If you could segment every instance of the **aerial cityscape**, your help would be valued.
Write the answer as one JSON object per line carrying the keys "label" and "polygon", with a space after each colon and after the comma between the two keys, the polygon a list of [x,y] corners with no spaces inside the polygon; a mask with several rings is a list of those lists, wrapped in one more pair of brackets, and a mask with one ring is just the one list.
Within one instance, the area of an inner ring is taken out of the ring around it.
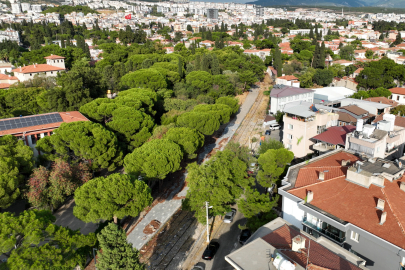
{"label": "aerial cityscape", "polygon": [[30,0],[4,0],[0,5],[0,270],[11,270],[114,270],[119,269],[152,270],[322,270],[405,270],[405,39],[405,1],[352,0],[342,3],[336,0],[299,2],[295,0],[194,2],[187,0],[158,1]]}

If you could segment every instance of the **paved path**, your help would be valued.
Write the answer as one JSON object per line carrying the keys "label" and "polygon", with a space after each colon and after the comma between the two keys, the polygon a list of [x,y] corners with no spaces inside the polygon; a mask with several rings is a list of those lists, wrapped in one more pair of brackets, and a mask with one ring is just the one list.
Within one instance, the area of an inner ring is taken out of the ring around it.
{"label": "paved path", "polygon": [[[181,199],[175,199],[175,197],[184,197],[187,192],[187,187],[181,190],[181,186],[171,193],[169,197],[165,201],[154,206],[143,218],[132,232],[127,237],[128,242],[132,243],[134,248],[140,249],[153,237],[155,233],[148,235],[143,233],[144,228],[153,220],[158,220],[163,226],[169,219],[181,206]],[[259,87],[254,87],[248,94],[237,115],[226,127],[221,137],[214,143],[204,147],[204,151],[200,154],[198,159],[200,162],[206,158],[207,154],[211,152],[215,148],[222,150],[225,145],[234,134],[254,103],[259,93]],[[183,182],[186,176],[186,172],[183,177]],[[225,141],[220,145],[218,144],[222,141]]]}

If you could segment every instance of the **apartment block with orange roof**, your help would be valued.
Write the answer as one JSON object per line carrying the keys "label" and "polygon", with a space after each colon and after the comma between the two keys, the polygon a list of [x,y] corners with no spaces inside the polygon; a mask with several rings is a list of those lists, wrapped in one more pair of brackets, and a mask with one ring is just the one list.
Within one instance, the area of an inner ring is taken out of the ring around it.
{"label": "apartment block with orange roof", "polygon": [[402,269],[405,264],[405,204],[405,167],[401,164],[405,162],[404,158],[394,161],[376,158],[371,159],[359,155],[355,155],[351,152],[339,149],[299,164],[289,167],[286,177],[282,181],[282,187],[277,190],[282,197],[282,204],[283,218],[288,222],[316,238],[324,237],[363,259],[367,268],[372,270],[393,269]]}

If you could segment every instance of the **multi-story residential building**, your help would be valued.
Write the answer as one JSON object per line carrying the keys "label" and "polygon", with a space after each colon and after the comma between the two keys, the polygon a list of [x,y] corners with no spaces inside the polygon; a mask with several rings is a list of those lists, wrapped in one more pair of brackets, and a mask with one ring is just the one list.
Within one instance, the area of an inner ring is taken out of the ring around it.
{"label": "multi-story residential building", "polygon": [[264,7],[260,6],[256,6],[256,17],[263,17],[264,15]]}
{"label": "multi-story residential building", "polygon": [[62,123],[66,123],[80,121],[90,121],[79,112],[77,111],[72,111],[70,112],[60,112],[50,113],[20,117],[0,119],[0,136],[13,135],[24,141],[24,143],[32,148],[34,152],[34,156],[38,156],[40,154],[35,147],[38,140],[46,136],[51,136],[54,130],[59,127]]}
{"label": "multi-story residential building", "polygon": [[284,108],[287,104],[299,101],[303,101],[311,103],[313,102],[313,90],[308,89],[289,86],[281,85],[275,85],[270,93],[271,100],[270,109],[270,113],[275,114],[279,111],[283,112]]}
{"label": "multi-story residential building", "polygon": [[285,147],[293,152],[296,158],[301,158],[313,153],[312,146],[314,143],[311,138],[323,132],[328,128],[332,126],[337,126],[339,115],[334,112],[334,108],[303,102],[297,102],[295,103],[291,103],[284,108],[285,115],[283,117],[284,124],[283,131],[283,143]]}
{"label": "multi-story residential building", "polygon": [[317,238],[322,236],[360,257],[366,262],[365,266],[372,270],[391,269],[400,269],[405,262],[405,218],[403,210],[405,206],[405,180],[403,176],[405,168],[402,164],[405,160],[390,161],[376,158],[368,159],[340,149],[290,167],[286,176],[282,181],[282,187],[277,190],[282,197],[283,218],[291,224]]}
{"label": "multi-story residential building", "polygon": [[11,5],[11,12],[14,14],[18,14],[22,12],[21,8],[21,4],[19,3],[14,3],[12,4]]}
{"label": "multi-story residential building", "polygon": [[265,269],[274,270],[281,269],[302,270],[306,269],[353,270],[368,269],[362,265],[366,263],[363,259],[337,245],[325,237],[321,236],[317,238],[293,226],[288,222],[280,218],[277,218],[272,221],[259,228],[248,240],[245,245],[225,257],[225,259],[234,269],[241,270],[252,270]]}
{"label": "multi-story residential building", "polygon": [[29,3],[21,3],[21,8],[22,12],[29,11],[31,10],[31,4]]}
{"label": "multi-story residential building", "polygon": [[34,78],[35,75],[44,75],[47,77],[56,77],[58,72],[65,71],[65,65],[64,61],[65,57],[54,55],[52,55],[44,58],[47,60],[47,64],[36,64],[17,68],[13,70],[14,74],[21,82]]}
{"label": "multi-story residential building", "polygon": [[33,5],[32,4],[31,9],[33,12],[38,12],[38,13],[42,12],[42,5]]}
{"label": "multi-story residential building", "polygon": [[18,31],[16,31],[10,28],[7,29],[3,31],[0,31],[0,42],[4,42],[6,40],[14,41],[17,42],[20,46],[20,39]]}
{"label": "multi-story residential building", "polygon": [[372,158],[378,158],[393,159],[402,157],[404,151],[405,135],[405,130],[403,127],[395,126],[395,116],[391,114],[383,114],[383,120],[377,121],[376,125],[363,124],[363,119],[358,119],[355,132],[347,134],[345,148],[356,153],[362,154]]}
{"label": "multi-story residential building", "polygon": [[210,8],[211,9],[207,9],[207,18],[212,19],[218,20],[218,9]]}
{"label": "multi-story residential building", "polygon": [[294,30],[290,30],[290,34],[292,35],[296,35],[300,34],[302,35],[309,34],[311,30],[309,29],[298,29]]}

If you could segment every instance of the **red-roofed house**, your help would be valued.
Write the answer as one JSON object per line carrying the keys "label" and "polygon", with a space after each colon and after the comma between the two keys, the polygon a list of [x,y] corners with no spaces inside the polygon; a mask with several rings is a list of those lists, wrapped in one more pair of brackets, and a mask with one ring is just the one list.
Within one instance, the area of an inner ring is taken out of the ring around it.
{"label": "red-roofed house", "polygon": [[397,87],[396,88],[392,88],[388,90],[391,91],[392,94],[390,98],[391,99],[397,102],[401,105],[404,105],[405,103],[405,88]]}
{"label": "red-roofed house", "polygon": [[45,58],[48,64],[35,64],[27,66],[17,68],[12,70],[17,78],[22,82],[31,79],[36,75],[44,75],[47,77],[56,77],[58,72],[65,71],[65,63],[64,61],[65,57],[55,55],[51,55]]}
{"label": "red-roofed house", "polygon": [[405,168],[402,164],[405,160],[393,161],[382,159],[364,159],[343,150],[336,150],[305,162],[289,167],[286,177],[282,181],[282,187],[277,190],[282,197],[283,219],[317,238],[323,236],[367,261],[365,266],[372,270],[389,269],[401,269],[401,263],[405,263],[405,180],[404,176]]}
{"label": "red-roofed house", "polygon": [[300,87],[300,82],[298,78],[292,75],[286,75],[276,78],[276,84],[290,86],[296,87]]}
{"label": "red-roofed house", "polygon": [[57,129],[62,123],[67,123],[79,121],[90,121],[78,111],[72,111],[68,112],[47,113],[43,114],[19,117],[0,119],[0,136],[8,135],[12,135],[16,136],[24,141],[24,143],[32,148],[36,157],[39,153],[35,148],[37,140],[46,136],[52,135],[53,130]]}

